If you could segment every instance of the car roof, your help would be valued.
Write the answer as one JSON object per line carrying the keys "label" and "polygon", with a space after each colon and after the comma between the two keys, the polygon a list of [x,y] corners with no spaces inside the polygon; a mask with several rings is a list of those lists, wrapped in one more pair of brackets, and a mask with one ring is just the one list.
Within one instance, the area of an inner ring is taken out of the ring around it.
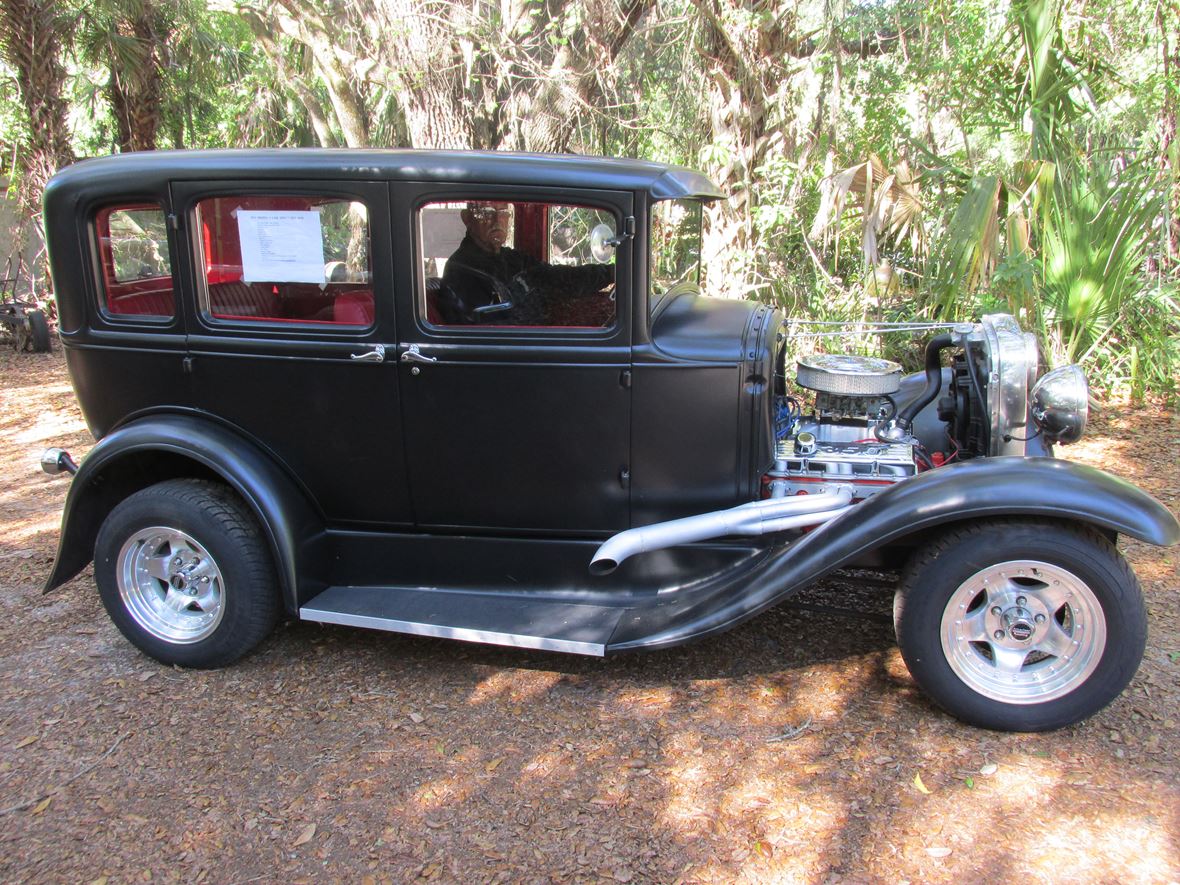
{"label": "car roof", "polygon": [[257,180],[301,178],[311,180],[394,180],[481,184],[531,185],[645,191],[655,200],[683,198],[718,199],[725,195],[705,176],[690,169],[656,162],[575,155],[476,151],[426,151],[399,149],[270,148],[135,152],[81,161],[59,172],[50,184],[52,190],[118,193],[126,190],[130,180],[146,188],[178,180]]}

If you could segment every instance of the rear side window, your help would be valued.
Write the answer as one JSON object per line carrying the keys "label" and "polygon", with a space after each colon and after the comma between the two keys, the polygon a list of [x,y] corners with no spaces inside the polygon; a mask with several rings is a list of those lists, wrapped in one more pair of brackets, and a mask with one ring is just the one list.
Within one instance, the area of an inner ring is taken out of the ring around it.
{"label": "rear side window", "polygon": [[165,319],[175,316],[175,299],[165,213],[158,204],[136,204],[108,207],[100,210],[95,219],[103,303],[107,312],[118,317],[138,317]]}
{"label": "rear side window", "polygon": [[196,217],[204,280],[203,308],[215,320],[275,323],[310,323],[362,327],[371,325],[374,318],[368,210],[361,202],[320,197],[271,194],[208,198],[197,203]]}

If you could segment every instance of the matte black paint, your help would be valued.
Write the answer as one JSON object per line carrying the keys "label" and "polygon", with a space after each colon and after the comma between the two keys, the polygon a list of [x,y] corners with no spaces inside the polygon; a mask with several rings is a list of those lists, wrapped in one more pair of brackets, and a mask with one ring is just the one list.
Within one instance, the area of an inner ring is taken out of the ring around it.
{"label": "matte black paint", "polygon": [[[368,597],[461,591],[479,596],[483,622],[504,625],[573,603],[624,610],[619,617],[592,618],[610,652],[673,645],[729,628],[842,565],[903,548],[912,533],[954,521],[1022,515],[1085,522],[1160,545],[1180,541],[1180,526],[1162,506],[1132,486],[1099,471],[1049,459],[986,459],[939,469],[893,486],[816,531],[748,541],[699,544],[637,556],[607,578],[591,577],[586,569],[596,544],[618,529],[731,506],[754,497],[772,459],[771,418],[775,352],[783,318],[761,304],[703,299],[690,285],[667,294],[649,318],[647,298],[647,216],[652,201],[669,197],[714,199],[721,194],[697,173],[658,164],[588,158],[442,152],[297,150],[142,153],[80,163],[56,175],[45,193],[47,231],[59,300],[63,344],[80,404],[98,442],[71,483],[50,590],[79,572],[91,558],[97,529],[111,506],[140,487],[185,473],[219,477],[239,491],[266,530],[290,614],[325,589],[363,587]],[[619,321],[607,330],[441,330],[424,324],[416,298],[414,209],[423,202],[491,192],[588,202],[635,219],[636,236],[617,249]],[[287,327],[210,322],[200,313],[188,216],[196,198],[244,188],[355,195],[370,205],[376,320],[370,329]],[[177,219],[169,234],[179,315],[170,321],[107,316],[100,307],[89,225],[97,206],[133,201],[155,201]],[[932,450],[943,448],[944,427],[929,406],[915,420],[915,432]],[[438,360],[414,373],[396,357],[413,343]],[[357,364],[349,357],[383,343],[391,355],[383,364]],[[904,380],[899,406],[921,395],[922,375]]]}
{"label": "matte black paint", "polygon": [[163,452],[187,458],[223,479],[242,496],[260,523],[269,540],[287,610],[293,614],[299,603],[320,591],[324,585],[323,516],[317,513],[295,480],[279,468],[274,458],[245,438],[208,417],[195,415],[161,414],[143,417],[104,437],[86,456],[72,481],[64,509],[63,527],[55,566],[46,583],[46,592],[72,578],[90,562],[99,527],[105,517],[103,483],[118,464],[134,463],[137,458]]}
{"label": "matte black paint", "polygon": [[996,457],[947,466],[897,484],[851,508],[847,513],[783,546],[741,581],[741,593],[695,594],[678,605],[643,610],[620,624],[607,652],[674,646],[731,628],[871,550],[891,544],[925,528],[959,521],[1026,516],[1085,522],[1153,544],[1168,546],[1180,543],[1180,525],[1166,508],[1135,486],[1094,468],[1050,458]]}

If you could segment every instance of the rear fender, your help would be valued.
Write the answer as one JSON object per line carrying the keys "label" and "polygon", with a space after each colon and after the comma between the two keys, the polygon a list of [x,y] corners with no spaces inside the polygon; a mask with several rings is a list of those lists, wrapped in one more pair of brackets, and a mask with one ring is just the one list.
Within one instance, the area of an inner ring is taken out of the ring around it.
{"label": "rear fender", "polygon": [[196,416],[168,414],[140,419],[105,436],[86,456],[71,484],[64,510],[61,535],[55,564],[45,586],[46,593],[74,577],[92,560],[97,531],[112,508],[134,492],[165,479],[188,476],[220,479],[232,487],[254,513],[268,542],[288,614],[296,614],[299,605],[321,590],[323,521],[305,494],[266,451],[228,428]]}
{"label": "rear fender", "polygon": [[1097,469],[1052,458],[993,457],[940,468],[899,483],[848,509],[845,513],[771,554],[757,570],[742,577],[741,583],[683,609],[642,616],[616,634],[607,651],[667,647],[723,631],[764,610],[829,573],[877,549],[904,541],[905,537],[948,523],[1010,517],[1035,517],[1094,525],[1108,533],[1123,534],[1154,545],[1169,546],[1180,543],[1180,525],[1170,511],[1148,494],[1125,481]]}

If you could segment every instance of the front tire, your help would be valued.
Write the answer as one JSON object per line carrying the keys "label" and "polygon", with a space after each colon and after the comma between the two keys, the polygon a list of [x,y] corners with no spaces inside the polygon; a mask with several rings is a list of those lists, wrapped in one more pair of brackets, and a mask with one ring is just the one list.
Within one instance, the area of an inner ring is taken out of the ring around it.
{"label": "front tire", "polygon": [[250,651],[272,631],[280,611],[274,567],[258,524],[242,502],[227,486],[205,480],[179,479],[156,484],[129,497],[112,510],[100,529],[95,550],[95,574],[100,596],[109,616],[126,638],[146,654],[164,663],[196,668],[214,668],[228,665]]}
{"label": "front tire", "polygon": [[1002,731],[1038,731],[1055,729],[1085,719],[1110,703],[1129,684],[1143,656],[1146,637],[1146,612],[1138,581],[1110,540],[1089,527],[1037,521],[996,521],[954,529],[910,562],[895,597],[894,615],[899,647],[913,678],[936,703],[966,723]]}

